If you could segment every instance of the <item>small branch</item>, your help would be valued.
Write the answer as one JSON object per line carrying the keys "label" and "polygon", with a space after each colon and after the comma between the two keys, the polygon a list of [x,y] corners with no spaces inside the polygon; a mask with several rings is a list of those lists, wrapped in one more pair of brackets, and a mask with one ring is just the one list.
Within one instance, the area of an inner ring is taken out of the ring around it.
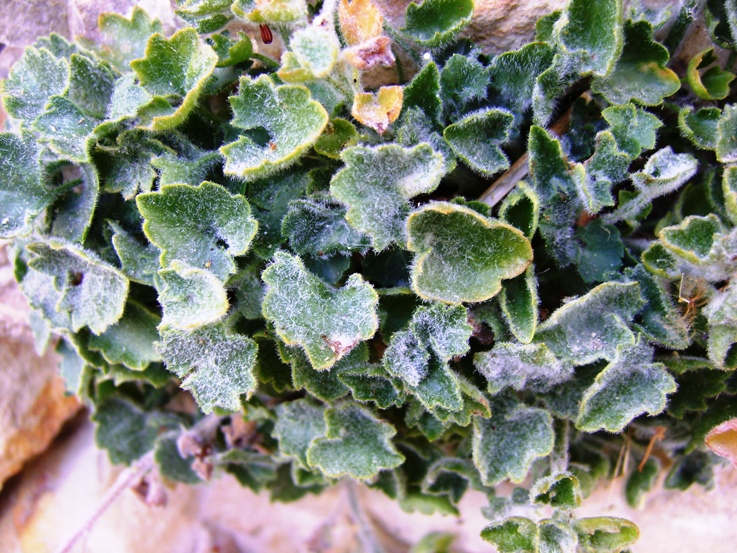
{"label": "small branch", "polygon": [[138,460],[130,467],[122,472],[117,478],[113,485],[109,488],[102,498],[95,510],[74,535],[64,544],[56,550],[56,553],[70,553],[81,538],[90,532],[97,521],[121,495],[123,491],[130,487],[140,478],[150,471],[154,466],[154,459],[153,452],[149,452]]}
{"label": "small branch", "polygon": [[365,553],[384,553],[384,549],[380,544],[377,539],[369,521],[361,506],[356,483],[349,479],[344,480],[348,495],[348,501],[352,517],[358,527],[358,534]]}

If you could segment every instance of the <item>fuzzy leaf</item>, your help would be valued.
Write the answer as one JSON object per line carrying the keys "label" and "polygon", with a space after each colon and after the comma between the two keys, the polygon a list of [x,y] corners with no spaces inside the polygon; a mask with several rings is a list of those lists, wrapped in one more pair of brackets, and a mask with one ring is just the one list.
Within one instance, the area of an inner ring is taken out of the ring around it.
{"label": "fuzzy leaf", "polygon": [[581,431],[592,432],[602,429],[612,432],[619,432],[634,418],[645,412],[651,415],[656,415],[663,411],[666,405],[666,395],[676,390],[676,383],[661,363],[652,363],[653,349],[638,343],[633,346],[623,345],[617,348],[617,356],[597,377],[595,383],[586,392],[583,397],[576,425]]}
{"label": "fuzzy leaf", "polygon": [[655,458],[650,457],[641,469],[633,470],[627,480],[625,488],[625,493],[628,505],[633,508],[641,508],[644,503],[644,495],[653,488],[660,470],[660,462]]}
{"label": "fuzzy leaf", "polygon": [[724,202],[728,217],[734,225],[737,225],[737,167],[730,166],[725,168],[722,180],[722,191],[724,199]]}
{"label": "fuzzy leaf", "polygon": [[7,80],[2,83],[3,103],[5,109],[11,117],[31,122],[43,113],[50,98],[62,93],[68,85],[69,73],[69,65],[66,59],[58,59],[46,49],[39,49],[28,47],[22,57],[13,67]]}
{"label": "fuzzy leaf", "polygon": [[510,224],[523,232],[530,241],[537,230],[539,220],[540,204],[540,200],[535,190],[524,181],[520,181],[512,191],[504,199],[499,209],[499,218],[503,221]]}
{"label": "fuzzy leaf", "polygon": [[341,151],[348,147],[354,146],[358,140],[358,134],[355,127],[350,121],[340,118],[333,118],[329,122],[325,131],[316,142],[314,146],[316,152],[332,159],[339,159]]}
{"label": "fuzzy leaf", "polygon": [[156,192],[137,195],[136,203],[145,220],[143,230],[151,242],[161,250],[161,265],[168,268],[175,261],[180,261],[199,268],[208,270],[223,281],[237,270],[233,258],[246,253],[259,225],[251,216],[250,205],[244,197],[239,195],[233,196],[222,186],[209,182],[204,182],[198,187],[183,184],[172,184],[163,186]]}
{"label": "fuzzy leaf", "polygon": [[441,98],[440,81],[440,73],[437,65],[433,62],[428,62],[422,68],[404,88],[403,101],[403,117],[411,107],[418,107],[435,125],[439,124],[442,115],[443,103]]}
{"label": "fuzzy leaf", "polygon": [[282,356],[291,364],[292,372],[292,383],[295,389],[303,389],[320,400],[326,402],[332,402],[348,394],[351,389],[337,377],[344,367],[352,368],[358,365],[367,364],[368,355],[364,344],[360,344],[352,349],[348,354],[336,362],[334,366],[326,370],[316,371],[302,349],[298,347],[291,347],[280,345]]}
{"label": "fuzzy leaf", "polygon": [[353,46],[367,41],[382,34],[383,17],[378,7],[370,0],[340,0],[338,7],[338,16],[340,25],[341,33],[348,45]]}
{"label": "fuzzy leaf", "polygon": [[156,19],[151,20],[144,10],[137,6],[133,10],[130,20],[116,13],[102,13],[98,21],[99,29],[99,44],[91,45],[97,55],[108,62],[121,73],[130,72],[130,62],[135,59],[144,57],[146,44],[149,37],[156,33],[161,33],[163,29],[160,21]]}
{"label": "fuzzy leaf", "polygon": [[399,86],[381,86],[376,94],[363,92],[358,92],[354,94],[351,114],[356,120],[383,135],[388,129],[389,125],[395,121],[401,112],[403,100],[403,88]]}
{"label": "fuzzy leaf", "polygon": [[68,89],[65,95],[74,105],[84,112],[98,119],[104,119],[111,97],[116,77],[113,71],[107,63],[96,62],[86,56],[73,54],[70,59],[70,80]]}
{"label": "fuzzy leaf", "polygon": [[131,301],[127,303],[122,318],[114,325],[98,336],[93,334],[89,337],[89,350],[101,352],[107,362],[113,364],[121,363],[134,370],[144,370],[151,362],[157,362],[162,359],[154,349],[153,344],[158,338],[157,326],[160,321],[159,317],[139,304]]}
{"label": "fuzzy leaf", "polygon": [[155,98],[156,103],[148,106],[143,113],[151,118],[148,128],[154,131],[166,130],[182,123],[194,108],[205,84],[214,70],[218,60],[217,55],[211,47],[203,43],[194,29],[189,28],[178,31],[168,39],[157,33],[149,38],[143,58],[132,61],[130,65],[138,78],[141,86]]}
{"label": "fuzzy leaf", "polygon": [[500,522],[494,523],[485,527],[481,532],[481,538],[486,541],[496,546],[499,553],[538,553],[538,529],[537,524],[528,518],[520,517],[509,517]]}
{"label": "fuzzy leaf", "polygon": [[352,226],[371,237],[375,250],[382,250],[394,242],[401,244],[405,242],[405,221],[411,210],[408,200],[416,195],[432,192],[438,185],[442,176],[443,157],[426,144],[421,144],[412,148],[405,148],[395,145],[385,145],[374,148],[360,146],[347,149],[340,155],[347,166],[337,173],[331,181],[331,194],[350,207],[345,217]]}
{"label": "fuzzy leaf", "polygon": [[529,344],[532,340],[536,330],[538,321],[538,307],[537,282],[534,270],[534,265],[530,264],[524,273],[504,282],[499,298],[500,306],[511,332],[517,340],[524,344]]}
{"label": "fuzzy leaf", "polygon": [[464,403],[458,378],[447,364],[431,356],[427,365],[427,372],[417,385],[406,384],[407,388],[422,404],[428,410],[442,409],[451,413],[462,411]]}
{"label": "fuzzy leaf", "polygon": [[452,304],[483,301],[496,295],[501,290],[501,280],[512,278],[523,272],[532,260],[532,250],[529,242],[520,231],[505,223],[483,217],[471,209],[444,202],[433,202],[412,213],[407,221],[408,249],[416,253],[412,269],[412,288],[419,296]]}
{"label": "fuzzy leaf", "polygon": [[10,133],[1,133],[0,138],[0,207],[0,238],[10,238],[30,233],[32,219],[42,211],[54,198],[54,194],[45,188],[42,181],[39,163],[40,153],[34,137],[29,133],[24,133],[19,137]]}
{"label": "fuzzy leaf", "polygon": [[273,0],[269,2],[258,2],[255,0],[237,0],[231,5],[231,9],[237,17],[255,23],[278,24],[293,23],[305,19],[308,12],[306,0]]}
{"label": "fuzzy leaf", "polygon": [[370,338],[378,328],[378,319],[376,312],[378,297],[373,288],[358,275],[352,275],[342,288],[336,289],[325,284],[306,270],[300,259],[278,251],[273,262],[264,272],[261,278],[270,286],[263,302],[263,313],[267,320],[275,322],[277,334],[288,344],[297,344],[304,348],[314,368],[318,370],[328,369],[359,342]]}
{"label": "fuzzy leaf", "polygon": [[656,131],[664,125],[657,117],[642,109],[630,103],[622,105],[611,106],[602,111],[602,115],[607,122],[619,148],[628,155],[630,160],[634,160],[640,156],[643,150],[648,150],[654,148],[656,140]]}
{"label": "fuzzy leaf", "polygon": [[225,173],[248,180],[269,176],[294,163],[317,139],[327,125],[328,115],[324,108],[310,97],[309,91],[304,87],[287,85],[277,86],[265,75],[255,80],[245,77],[240,78],[239,95],[229,97],[234,115],[232,125],[246,131],[265,129],[269,137],[268,143],[261,144],[253,139],[248,133],[242,134],[238,140],[221,147],[220,151],[226,159]]}
{"label": "fuzzy leaf", "polygon": [[314,439],[307,450],[307,460],[310,465],[318,468],[328,477],[336,478],[346,475],[365,480],[376,476],[380,470],[392,469],[400,465],[406,459],[395,448],[390,439],[397,433],[391,425],[376,418],[370,411],[356,405],[345,404],[338,407],[328,408],[325,412],[325,420],[327,427],[326,436]]}
{"label": "fuzzy leaf", "polygon": [[581,202],[586,210],[594,215],[606,207],[615,205],[611,187],[624,179],[630,160],[629,156],[619,150],[614,136],[609,131],[603,131],[596,135],[596,149],[593,155],[583,164],[577,164],[572,175]]}
{"label": "fuzzy leaf", "polygon": [[151,244],[144,245],[138,240],[126,232],[118,225],[111,222],[110,225],[114,233],[112,239],[113,247],[120,261],[121,271],[129,280],[150,286],[154,286],[154,276],[159,269],[159,250]]}
{"label": "fuzzy leaf", "polygon": [[597,286],[584,296],[568,302],[558,309],[543,323],[539,326],[534,341],[545,343],[558,359],[580,365],[587,364],[602,358],[613,362],[618,356],[617,349],[620,344],[634,344],[634,336],[626,325],[642,307],[644,303],[640,296],[638,283],[621,283],[609,282]]}
{"label": "fuzzy leaf", "polygon": [[474,6],[472,0],[426,0],[420,5],[412,3],[407,7],[406,16],[406,25],[404,30],[410,37],[426,47],[435,48],[445,44],[453,39],[458,32],[470,21]]}
{"label": "fuzzy leaf", "polygon": [[325,407],[315,405],[303,398],[279,405],[276,410],[277,418],[272,435],[279,441],[280,452],[285,456],[296,459],[304,469],[310,469],[307,459],[307,450],[314,439],[325,436],[327,428],[324,415]]}
{"label": "fuzzy leaf", "polygon": [[305,254],[321,256],[336,254],[349,254],[354,251],[366,251],[370,246],[370,239],[350,226],[345,219],[346,208],[337,202],[328,198],[318,198],[312,199],[304,199],[291,202],[288,212],[283,220],[282,233],[288,237],[292,249],[299,254]]}
{"label": "fuzzy leaf", "polygon": [[554,441],[551,415],[545,410],[516,404],[515,400],[511,400],[507,397],[491,404],[492,416],[488,419],[478,417],[474,419],[473,448],[473,459],[485,486],[493,486],[508,478],[514,482],[521,482],[526,476],[534,460],[551,453]]}
{"label": "fuzzy leaf", "polygon": [[659,234],[662,244],[672,253],[696,265],[706,265],[713,261],[718,254],[719,240],[720,234],[725,230],[717,215],[711,214],[705,217],[695,216],[687,217],[679,225],[662,228]]}
{"label": "fuzzy leaf", "polygon": [[585,0],[570,0],[556,26],[558,27],[557,38],[562,51],[568,57],[574,59],[580,74],[592,74],[598,77],[604,77],[610,74],[622,51],[622,4],[616,0],[597,1],[595,5]]}
{"label": "fuzzy leaf", "polygon": [[31,268],[50,276],[54,277],[54,287],[60,294],[55,310],[71,314],[72,329],[76,332],[86,325],[96,334],[100,334],[120,319],[123,313],[128,292],[129,282],[118,270],[101,260],[95,255],[74,244],[53,240],[46,243],[34,243],[26,246],[35,257],[28,263]]}
{"label": "fuzzy leaf", "polygon": [[576,230],[576,236],[584,245],[579,249],[576,261],[579,273],[586,283],[603,282],[615,278],[622,265],[621,260],[624,254],[624,249],[619,230],[613,225],[603,224],[601,220],[597,219]]}
{"label": "fuzzy leaf", "polygon": [[62,239],[81,243],[85,241],[93,219],[98,201],[99,189],[99,178],[95,166],[85,163],[77,166],[67,166],[61,173],[66,182],[75,183],[74,187],[65,191],[47,211],[53,218],[51,229],[51,234]]}
{"label": "fuzzy leaf", "polygon": [[636,525],[628,520],[614,517],[593,517],[591,518],[582,518],[574,520],[572,525],[578,535],[580,550],[586,553],[617,553],[622,551],[637,540],[639,536],[639,531]]}
{"label": "fuzzy leaf", "polygon": [[473,170],[487,177],[509,168],[509,161],[498,145],[505,142],[509,139],[509,131],[514,121],[514,116],[509,112],[497,109],[487,109],[467,116],[460,121],[446,127],[443,136],[450,145],[454,153],[469,165]]}
{"label": "fuzzy leaf", "polygon": [[176,15],[198,30],[197,31],[201,34],[211,33],[218,30],[227,24],[233,17],[230,7],[233,2],[230,0],[184,0],[177,3]]}
{"label": "fuzzy leaf", "polygon": [[569,525],[555,521],[551,519],[543,519],[538,523],[539,533],[539,553],[574,553],[578,551],[578,539],[576,535]]}
{"label": "fuzzy leaf", "polygon": [[340,45],[334,32],[319,26],[312,25],[303,29],[297,30],[292,36],[290,42],[290,48],[301,67],[305,69],[313,79],[325,78],[331,71],[337,60]]}
{"label": "fuzzy leaf", "polygon": [[704,107],[695,112],[693,106],[685,106],[679,111],[678,122],[679,129],[684,136],[690,140],[693,144],[702,149],[715,150],[717,146],[718,134],[718,126],[722,112],[719,108],[711,107]]}
{"label": "fuzzy leaf", "polygon": [[737,342],[737,284],[732,282],[724,290],[717,293],[703,310],[709,324],[709,334],[707,348],[709,358],[720,368],[727,368],[727,358],[733,344]]}
{"label": "fuzzy leaf", "polygon": [[210,413],[216,406],[229,411],[237,411],[241,409],[240,396],[244,394],[250,395],[256,389],[257,381],[253,374],[253,368],[256,361],[257,345],[253,340],[244,336],[229,333],[222,326],[214,325],[187,332],[177,330],[163,330],[160,342],[156,345],[168,369],[183,379],[181,387],[191,391],[203,412]]}
{"label": "fuzzy leaf", "polygon": [[198,328],[218,320],[227,312],[229,305],[227,295],[222,283],[213,273],[204,269],[195,268],[179,261],[173,261],[169,268],[160,270],[157,277],[161,280],[159,299],[163,312],[160,329],[170,328],[187,331]]}
{"label": "fuzzy leaf", "polygon": [[722,71],[718,65],[712,65],[717,59],[713,47],[696,54],[689,62],[686,74],[686,78],[689,85],[694,93],[703,100],[722,100],[729,94],[730,84],[735,78],[734,74],[727,71]]}
{"label": "fuzzy leaf", "polygon": [[91,133],[99,121],[94,119],[83,112],[68,99],[60,96],[53,96],[49,102],[46,110],[33,124],[33,128],[41,134],[39,141],[48,143],[50,149],[65,159],[76,162],[84,162],[89,160],[88,147],[88,141],[92,138]]}
{"label": "fuzzy leaf", "polygon": [[366,362],[363,366],[359,366],[354,369],[346,368],[338,373],[338,379],[350,388],[355,400],[364,403],[372,400],[382,410],[402,403],[403,399],[385,369],[380,365],[370,365]]}
{"label": "fuzzy leaf", "polygon": [[484,66],[474,58],[454,53],[445,63],[440,78],[440,85],[442,92],[442,96],[446,109],[446,120],[454,121],[467,111],[467,107],[471,104],[485,98],[487,94],[487,88],[489,84],[489,76]]}
{"label": "fuzzy leaf", "polygon": [[553,507],[565,510],[574,509],[580,506],[583,498],[578,480],[570,471],[547,476],[536,481],[530,490],[530,495],[532,499],[533,503],[541,503],[548,504]]}
{"label": "fuzzy leaf", "polygon": [[737,135],[737,105],[730,104],[725,106],[717,124],[716,145],[716,155],[718,160],[723,163],[733,163],[737,162],[737,144],[735,140],[735,135]]}
{"label": "fuzzy leaf", "polygon": [[567,381],[573,377],[573,366],[557,360],[545,344],[519,344],[508,342],[496,342],[492,350],[476,353],[474,357],[474,366],[487,378],[489,393],[496,394],[509,385],[519,391],[530,389],[538,391],[544,391],[555,385]]}

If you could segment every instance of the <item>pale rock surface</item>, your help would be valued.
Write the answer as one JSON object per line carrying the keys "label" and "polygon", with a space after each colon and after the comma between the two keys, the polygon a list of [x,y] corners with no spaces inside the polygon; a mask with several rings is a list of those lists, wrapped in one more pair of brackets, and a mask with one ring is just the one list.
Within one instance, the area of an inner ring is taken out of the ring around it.
{"label": "pale rock surface", "polygon": [[25,461],[45,450],[67,420],[79,409],[80,405],[75,397],[66,395],[63,382],[58,375],[58,358],[51,349],[41,358],[35,353],[33,336],[28,326],[28,306],[13,277],[4,249],[0,249],[0,389],[3,393],[0,397],[0,489],[6,479],[19,471]]}

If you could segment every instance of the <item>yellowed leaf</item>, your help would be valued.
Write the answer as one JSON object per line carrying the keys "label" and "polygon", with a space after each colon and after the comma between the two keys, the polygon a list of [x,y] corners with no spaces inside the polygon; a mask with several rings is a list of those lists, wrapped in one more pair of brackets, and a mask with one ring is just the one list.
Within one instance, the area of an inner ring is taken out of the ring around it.
{"label": "yellowed leaf", "polygon": [[403,88],[400,86],[386,86],[379,89],[377,94],[367,93],[357,93],[354,97],[354,102],[352,108],[352,116],[361,123],[376,130],[379,134],[383,134],[388,128],[390,124],[396,120],[401,111],[403,99]]}
{"label": "yellowed leaf", "polygon": [[391,41],[387,36],[378,36],[369,40],[348,48],[343,51],[343,55],[350,65],[360,70],[367,70],[379,65],[390,66],[394,64],[395,59],[390,47]]}
{"label": "yellowed leaf", "polygon": [[338,12],[340,27],[343,35],[347,43],[351,46],[359,44],[382,34],[383,18],[380,11],[371,0],[341,0],[338,6]]}
{"label": "yellowed leaf", "polygon": [[737,418],[733,418],[722,423],[714,428],[706,435],[705,440],[706,445],[716,454],[726,458],[737,468]]}

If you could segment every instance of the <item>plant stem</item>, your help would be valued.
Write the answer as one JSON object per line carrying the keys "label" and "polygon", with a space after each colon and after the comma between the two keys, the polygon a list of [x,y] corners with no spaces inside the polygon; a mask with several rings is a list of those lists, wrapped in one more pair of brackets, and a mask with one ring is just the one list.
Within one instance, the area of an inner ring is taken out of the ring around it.
{"label": "plant stem", "polygon": [[349,479],[344,480],[347,491],[349,507],[352,516],[358,528],[358,534],[365,553],[384,553],[384,550],[376,538],[374,531],[361,506],[360,499],[358,495],[356,483]]}

